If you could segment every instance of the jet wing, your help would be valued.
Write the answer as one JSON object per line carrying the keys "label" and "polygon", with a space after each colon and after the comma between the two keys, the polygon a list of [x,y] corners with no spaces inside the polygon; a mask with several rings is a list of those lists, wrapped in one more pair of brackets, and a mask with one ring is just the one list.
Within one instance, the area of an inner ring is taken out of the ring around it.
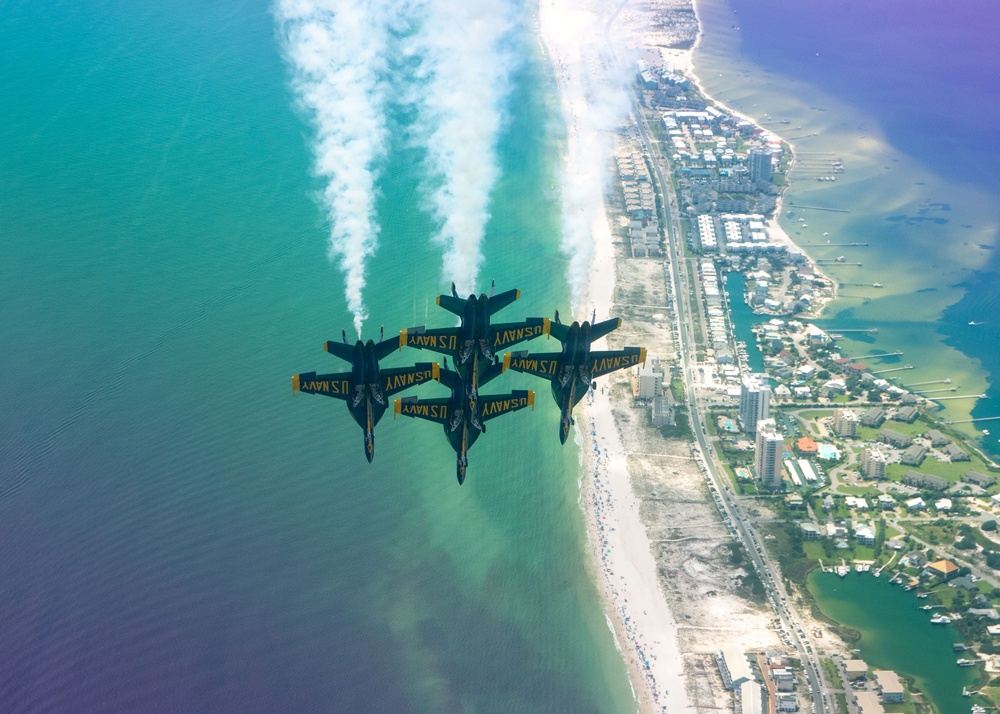
{"label": "jet wing", "polygon": [[550,323],[549,318],[529,318],[522,322],[495,324],[490,326],[493,332],[493,355],[515,344],[549,333]]}
{"label": "jet wing", "polygon": [[591,372],[592,379],[614,371],[637,365],[646,361],[646,348],[627,347],[622,350],[593,352],[591,354],[592,365]]}
{"label": "jet wing", "polygon": [[489,298],[489,309],[490,315],[494,314],[500,310],[516,301],[520,296],[520,290],[513,289],[493,296]]}
{"label": "jet wing", "polygon": [[422,327],[403,329],[399,335],[400,344],[419,349],[426,349],[448,355],[457,353],[458,347],[460,328],[449,328],[427,329]]}
{"label": "jet wing", "polygon": [[557,374],[562,353],[530,353],[524,351],[511,353],[509,352],[504,355],[503,366],[504,372],[508,369],[552,380]]}
{"label": "jet wing", "polygon": [[438,379],[440,366],[436,363],[419,363],[409,367],[386,369],[379,370],[382,381],[383,392],[388,396],[408,388],[434,379]]}
{"label": "jet wing", "polygon": [[416,397],[405,397],[394,401],[394,416],[402,415],[415,418],[419,418],[442,424],[447,423],[448,419],[450,398],[441,398],[421,400]]}
{"label": "jet wing", "polygon": [[590,338],[592,342],[600,339],[621,326],[622,320],[619,318],[611,318],[611,319],[591,325],[590,334]]}
{"label": "jet wing", "polygon": [[295,374],[292,378],[292,385],[293,393],[299,391],[314,394],[319,394],[346,400],[349,396],[349,380],[352,373],[328,374],[318,374],[314,372]]}
{"label": "jet wing", "polygon": [[534,407],[534,392],[530,390],[518,390],[507,394],[483,396],[479,396],[479,412],[481,419],[485,421],[502,415],[506,413],[519,410],[529,406]]}

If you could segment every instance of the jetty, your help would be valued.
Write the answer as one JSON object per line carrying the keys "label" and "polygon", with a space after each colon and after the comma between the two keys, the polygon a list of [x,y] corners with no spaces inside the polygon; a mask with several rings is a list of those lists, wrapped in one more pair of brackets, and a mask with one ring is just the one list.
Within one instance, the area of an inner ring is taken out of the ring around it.
{"label": "jetty", "polygon": [[913,365],[902,365],[904,366],[875,371],[872,371],[871,374],[881,374],[912,369],[914,368]]}
{"label": "jetty", "polygon": [[970,395],[963,395],[942,397],[938,397],[933,400],[938,401],[960,399],[976,399],[987,398],[987,394],[972,394]]}
{"label": "jetty", "polygon": [[835,327],[826,328],[827,332],[836,332],[840,334],[857,333],[864,333],[875,334],[878,332],[878,328],[848,328],[844,329]]}
{"label": "jetty", "polygon": [[941,422],[946,425],[969,423],[984,421],[989,421],[996,420],[1000,419],[1000,416],[991,416],[989,417],[981,417],[973,418],[962,420],[955,420]]}
{"label": "jetty", "polygon": [[952,380],[949,378],[945,378],[943,379],[926,381],[917,383],[908,384],[900,385],[906,388],[912,390],[913,387],[936,384],[951,384]]}
{"label": "jetty", "polygon": [[789,202],[786,206],[801,209],[805,209],[825,211],[847,213],[851,213],[850,209],[831,207],[827,207],[807,205],[802,205],[794,204]]}

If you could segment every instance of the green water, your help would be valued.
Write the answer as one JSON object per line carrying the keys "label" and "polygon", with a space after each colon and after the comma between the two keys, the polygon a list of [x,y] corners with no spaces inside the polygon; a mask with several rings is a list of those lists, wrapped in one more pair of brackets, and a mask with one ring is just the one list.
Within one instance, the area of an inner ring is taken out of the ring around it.
{"label": "green water", "polygon": [[927,600],[918,599],[914,592],[889,584],[887,579],[852,573],[842,578],[833,573],[814,570],[808,577],[807,585],[823,614],[841,624],[859,631],[862,639],[856,644],[860,658],[876,668],[892,670],[911,677],[940,714],[955,714],[969,710],[970,700],[962,696],[962,688],[976,683],[980,669],[958,667],[952,645],[960,640],[957,630],[950,626],[930,624],[930,612],[919,609]]}

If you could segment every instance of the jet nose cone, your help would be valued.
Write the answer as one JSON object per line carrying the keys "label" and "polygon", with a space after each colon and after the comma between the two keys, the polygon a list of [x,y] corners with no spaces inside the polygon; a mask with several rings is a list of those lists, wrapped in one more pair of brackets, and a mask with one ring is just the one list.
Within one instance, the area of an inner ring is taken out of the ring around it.
{"label": "jet nose cone", "polygon": [[460,486],[464,484],[464,482],[466,475],[466,468],[460,465],[457,469],[457,479]]}

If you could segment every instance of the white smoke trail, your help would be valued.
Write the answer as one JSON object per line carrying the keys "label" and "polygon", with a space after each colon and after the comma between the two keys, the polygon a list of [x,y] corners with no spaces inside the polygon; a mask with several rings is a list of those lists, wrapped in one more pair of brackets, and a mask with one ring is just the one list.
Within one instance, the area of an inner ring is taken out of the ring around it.
{"label": "white smoke trail", "polygon": [[627,115],[629,105],[624,80],[606,54],[608,50],[603,34],[603,17],[581,6],[553,8],[553,4],[542,2],[540,16],[543,37],[557,76],[561,104],[567,127],[567,144],[560,179],[562,210],[562,249],[568,260],[567,279],[571,289],[572,309],[577,310],[584,308],[590,270],[594,258],[595,222],[606,219],[604,211],[605,189],[610,176],[608,164],[613,148],[612,132]]}
{"label": "white smoke trail", "polygon": [[362,299],[367,258],[375,253],[379,228],[375,215],[377,168],[387,149],[388,135],[385,117],[389,9],[385,0],[277,0],[274,12],[279,24],[284,53],[293,71],[293,84],[299,104],[308,113],[317,135],[314,142],[315,172],[327,182],[321,195],[331,225],[328,250],[330,261],[337,260],[344,274],[346,298],[359,336],[367,313]]}
{"label": "white smoke trail", "polygon": [[414,31],[407,39],[405,51],[412,61],[415,75],[408,101],[415,106],[416,120],[412,130],[414,141],[426,148],[429,178],[422,186],[431,212],[441,225],[433,240],[444,248],[443,277],[456,283],[462,296],[474,292],[482,258],[481,245],[489,215],[490,196],[500,173],[495,149],[505,113],[504,108],[516,59],[510,46],[517,10],[509,0],[478,0],[474,2],[455,2],[451,0],[422,0],[411,5]]}

